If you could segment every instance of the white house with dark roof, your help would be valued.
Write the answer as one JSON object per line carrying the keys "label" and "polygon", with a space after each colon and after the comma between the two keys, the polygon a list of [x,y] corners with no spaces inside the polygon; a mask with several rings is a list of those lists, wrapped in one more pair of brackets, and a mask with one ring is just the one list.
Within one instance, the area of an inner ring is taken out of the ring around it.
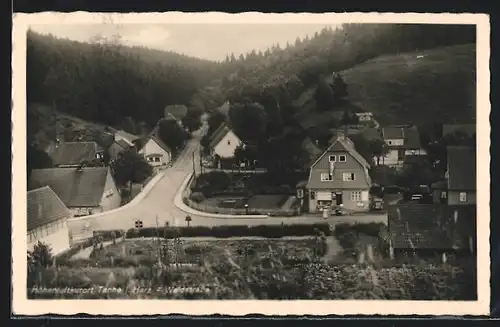
{"label": "white house with dark roof", "polygon": [[307,206],[306,210],[313,213],[326,209],[330,210],[338,206],[341,206],[349,211],[368,211],[370,207],[369,191],[372,184],[368,171],[370,164],[355,150],[354,145],[349,138],[342,136],[338,136],[322,155],[311,165],[308,181],[305,186],[305,194]]}
{"label": "white house with dark roof", "polygon": [[33,170],[30,176],[29,184],[29,188],[32,189],[48,186],[53,190],[71,212],[76,216],[85,216],[103,212],[117,208],[121,205],[121,197],[108,167],[85,167],[81,168],[61,168],[39,169]]}
{"label": "white house with dark roof", "polygon": [[62,201],[50,187],[44,186],[27,192],[27,247],[30,252],[38,242],[46,243],[52,250],[52,254],[56,255],[70,248],[71,242],[71,238],[67,223],[68,219],[73,216],[70,210],[66,207]]}
{"label": "white house with dark roof", "polygon": [[381,129],[382,137],[389,148],[387,155],[379,160],[379,164],[396,167],[402,167],[404,163],[405,157],[409,155],[413,156],[422,155],[427,155],[426,151],[422,147],[420,140],[420,135],[416,126],[392,126],[390,127],[385,127]]}
{"label": "white house with dark roof", "polygon": [[212,156],[217,156],[222,159],[229,159],[234,157],[234,153],[237,147],[241,145],[242,141],[238,137],[230,128],[227,123],[222,123],[214,132],[210,138],[209,148]]}
{"label": "white house with dark roof", "polygon": [[163,142],[159,136],[159,127],[157,124],[145,141],[143,147],[139,150],[139,154],[143,155],[149,164],[154,167],[159,167],[168,165],[172,159],[172,150]]}

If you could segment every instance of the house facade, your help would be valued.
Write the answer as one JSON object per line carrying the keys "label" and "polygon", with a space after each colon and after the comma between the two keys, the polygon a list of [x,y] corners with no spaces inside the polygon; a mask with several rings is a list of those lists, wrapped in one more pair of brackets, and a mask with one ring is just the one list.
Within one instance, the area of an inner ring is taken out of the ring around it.
{"label": "house facade", "polygon": [[223,123],[211,136],[209,145],[210,149],[211,156],[217,156],[222,159],[230,159],[234,157],[234,153],[237,147],[243,143],[237,136],[229,127],[227,124]]}
{"label": "house facade", "polygon": [[438,203],[452,205],[472,205],[476,204],[476,153],[475,148],[463,146],[451,146],[447,148],[447,170],[444,181],[437,182],[432,185],[433,199],[433,203]]}
{"label": "house facade", "polygon": [[370,167],[369,163],[355,150],[352,141],[345,137],[341,136],[336,139],[318,159],[313,164],[310,169],[309,179],[305,187],[306,191],[304,196],[308,201],[307,210],[311,213],[319,212],[325,209],[330,210],[336,207],[340,206],[349,211],[368,211],[370,207],[369,191],[372,183],[368,171]]}
{"label": "house facade", "polygon": [[75,217],[90,215],[108,211],[117,208],[121,205],[121,196],[118,190],[111,173],[108,167],[85,167],[81,168],[57,168],[33,170],[30,179],[29,184],[30,188],[36,188],[48,186],[53,190]]}
{"label": "house facade", "polygon": [[168,165],[172,159],[172,152],[170,148],[159,138],[158,133],[158,124],[150,134],[146,140],[143,147],[139,150],[139,154],[143,155],[143,156],[150,165],[154,167],[160,167]]}
{"label": "house facade", "polygon": [[385,165],[395,167],[402,167],[406,156],[416,156],[427,155],[426,151],[422,148],[420,140],[420,135],[416,126],[403,126],[401,127],[398,126],[394,127],[386,127],[381,129],[382,137],[389,149],[388,154],[377,161],[381,165]]}
{"label": "house facade", "polygon": [[66,207],[62,201],[54,192],[50,187],[47,186],[36,189],[27,192],[27,245],[28,251],[31,251],[38,242],[42,242],[50,247],[53,255],[57,255],[68,249],[72,243],[70,234],[67,223],[68,219],[73,216],[70,210]]}
{"label": "house facade", "polygon": [[77,167],[83,164],[90,166],[99,166],[103,165],[104,159],[104,150],[95,142],[62,142],[56,146],[51,153],[49,153],[54,167]]}

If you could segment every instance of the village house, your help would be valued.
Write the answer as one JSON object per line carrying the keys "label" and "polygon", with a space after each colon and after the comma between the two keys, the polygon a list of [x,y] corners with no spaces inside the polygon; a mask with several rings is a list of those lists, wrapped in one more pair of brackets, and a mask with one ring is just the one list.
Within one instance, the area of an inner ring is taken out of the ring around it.
{"label": "village house", "polygon": [[49,153],[54,167],[78,167],[83,164],[89,166],[103,166],[104,150],[95,142],[63,142],[59,144]]}
{"label": "village house", "polygon": [[452,206],[429,204],[401,204],[389,207],[388,216],[389,252],[396,258],[407,258],[414,255],[424,258],[435,258],[441,260],[447,260],[450,255],[457,256],[466,256],[473,255],[476,250],[476,209],[475,205],[463,206]]}
{"label": "village house", "polygon": [[449,146],[447,149],[447,171],[445,175],[446,180],[437,182],[432,185],[433,199],[433,203],[438,203],[452,205],[463,205],[476,204],[476,152],[475,148],[463,146]]}
{"label": "village house", "polygon": [[369,112],[356,112],[355,114],[358,118],[359,122],[362,123],[371,122],[373,119],[373,113]]}
{"label": "village house", "polygon": [[210,138],[209,147],[211,157],[217,158],[219,169],[224,163],[224,161],[231,161],[234,157],[234,153],[237,147],[241,145],[242,141],[238,137],[230,128],[227,123],[223,123],[215,130]]}
{"label": "village house", "polygon": [[303,192],[306,201],[304,210],[313,213],[320,211],[324,209],[331,210],[341,205],[346,211],[368,211],[370,207],[369,191],[372,183],[368,171],[370,164],[354,149],[354,145],[350,139],[344,136],[338,136],[322,155],[311,165],[309,176],[304,192],[300,191],[300,184],[298,194],[300,199]]}
{"label": "village house", "polygon": [[31,251],[38,242],[42,242],[50,247],[53,255],[57,255],[70,248],[71,243],[71,238],[67,223],[68,219],[72,217],[72,213],[64,204],[49,186],[44,186],[27,192],[27,244],[28,251]]}
{"label": "village house", "polygon": [[127,132],[123,130],[119,130],[115,132],[114,137],[114,141],[116,142],[121,140],[125,142],[131,146],[133,146],[137,148],[140,146],[140,137]]}
{"label": "village house", "polygon": [[29,182],[29,188],[32,189],[48,186],[53,190],[71,212],[76,216],[83,216],[95,214],[118,208],[121,204],[121,198],[114,180],[108,167],[79,167],[75,168],[62,168],[36,169],[32,171]]}
{"label": "village house", "polygon": [[159,125],[157,124],[152,131],[147,137],[144,142],[144,146],[139,150],[139,154],[143,155],[143,156],[150,165],[156,168],[166,166],[171,162],[172,158],[172,150],[163,142],[159,136]]}
{"label": "village house", "polygon": [[395,167],[402,167],[404,162],[405,156],[410,155],[427,155],[426,151],[422,148],[420,140],[420,135],[416,126],[393,126],[391,127],[384,127],[381,131],[383,139],[389,148],[387,155],[379,160],[379,164]]}
{"label": "village house", "polygon": [[132,150],[136,148],[128,142],[123,139],[118,139],[120,140],[115,140],[110,146],[108,149],[108,152],[110,160],[112,161],[116,160],[120,153],[124,151]]}

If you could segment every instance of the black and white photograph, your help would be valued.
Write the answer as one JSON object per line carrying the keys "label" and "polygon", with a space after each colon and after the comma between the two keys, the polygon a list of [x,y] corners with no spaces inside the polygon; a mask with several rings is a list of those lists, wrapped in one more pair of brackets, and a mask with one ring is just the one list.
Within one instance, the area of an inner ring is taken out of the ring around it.
{"label": "black and white photograph", "polygon": [[[405,14],[394,14],[384,21],[371,14],[317,16],[279,20],[282,14],[245,21],[245,15],[221,14],[218,20],[204,22],[178,12],[176,20],[138,14],[101,16],[80,14],[23,15],[25,30],[13,39],[19,77],[14,83],[14,139],[14,184],[18,207],[13,213],[17,289],[24,302],[55,309],[64,300],[182,300],[186,309],[203,300],[278,300],[283,311],[296,300],[323,300],[330,314],[337,313],[330,301],[351,303],[351,314],[370,310],[370,299],[388,311],[405,302],[409,314],[426,313],[417,305],[467,312],[480,303],[489,302],[489,284],[489,74],[489,22],[485,15],[449,15],[441,19],[406,19]],[[98,311],[113,306],[94,301]]]}

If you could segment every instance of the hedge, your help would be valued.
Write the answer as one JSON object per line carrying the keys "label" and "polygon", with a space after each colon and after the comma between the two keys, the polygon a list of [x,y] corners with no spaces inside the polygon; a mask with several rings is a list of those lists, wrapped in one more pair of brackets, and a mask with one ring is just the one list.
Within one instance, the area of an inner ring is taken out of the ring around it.
{"label": "hedge", "polygon": [[255,237],[278,238],[286,236],[301,236],[318,235],[321,231],[326,236],[332,235],[329,224],[317,224],[259,225],[254,226],[240,225],[227,225],[210,227],[206,226],[180,227],[176,228],[168,227],[133,229],[128,230],[126,234],[126,238],[145,237],[153,237],[157,236],[171,238],[177,235],[184,237],[213,237],[222,238],[252,236]]}
{"label": "hedge", "polygon": [[114,232],[114,240],[118,239],[122,237],[126,234],[126,230],[99,230],[93,232],[93,236],[96,237],[100,237],[100,240],[104,242],[113,240],[113,235],[112,235]]}

